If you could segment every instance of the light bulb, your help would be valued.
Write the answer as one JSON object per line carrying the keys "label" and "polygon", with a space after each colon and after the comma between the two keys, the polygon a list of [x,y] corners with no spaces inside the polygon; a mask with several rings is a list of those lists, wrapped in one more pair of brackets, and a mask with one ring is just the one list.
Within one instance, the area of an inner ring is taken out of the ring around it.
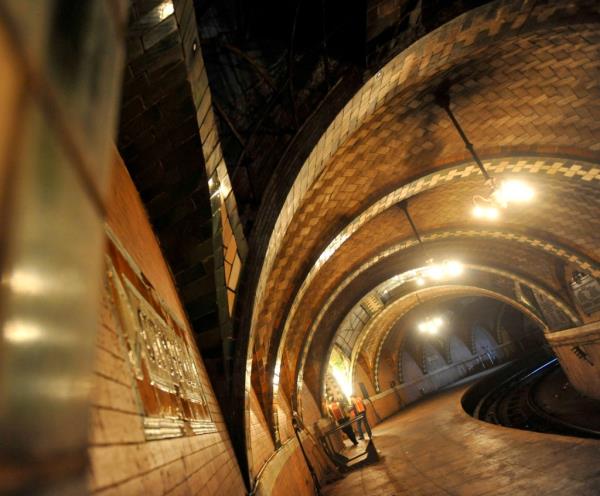
{"label": "light bulb", "polygon": [[416,284],[419,286],[423,286],[425,284],[425,280],[421,277],[418,277],[416,280]]}
{"label": "light bulb", "polygon": [[499,189],[495,193],[496,198],[500,204],[506,204],[512,202],[518,203],[530,201],[534,195],[534,191],[524,182],[517,180],[508,180],[502,182]]}
{"label": "light bulb", "polygon": [[453,276],[457,276],[463,273],[463,264],[457,261],[448,261],[445,265],[445,270],[448,275]]}
{"label": "light bulb", "polygon": [[438,265],[433,265],[428,269],[428,274],[432,279],[436,280],[440,280],[444,276],[444,272],[443,268]]}
{"label": "light bulb", "polygon": [[489,220],[496,220],[499,216],[499,211],[497,208],[493,207],[489,207],[486,211],[485,213],[485,217]]}
{"label": "light bulb", "polygon": [[473,208],[472,213],[473,216],[480,219],[491,220],[496,220],[499,216],[499,212],[498,208],[494,207],[483,207],[478,205]]}
{"label": "light bulb", "polygon": [[158,14],[161,21],[165,19],[174,13],[174,6],[172,2],[173,1],[167,1],[160,5],[158,9]]}

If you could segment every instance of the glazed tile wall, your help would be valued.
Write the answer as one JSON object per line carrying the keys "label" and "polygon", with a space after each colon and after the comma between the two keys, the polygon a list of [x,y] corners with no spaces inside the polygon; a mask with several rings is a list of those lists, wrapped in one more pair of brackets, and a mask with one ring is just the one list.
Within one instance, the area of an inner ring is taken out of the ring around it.
{"label": "glazed tile wall", "polygon": [[253,388],[250,392],[249,404],[250,432],[249,436],[251,444],[251,452],[252,454],[251,467],[252,478],[256,477],[265,463],[275,450],[274,444],[271,437],[269,428]]}
{"label": "glazed tile wall", "polygon": [[[213,217],[213,234],[221,234],[214,237],[215,263],[217,286],[217,295],[219,308],[226,311],[232,317],[241,267],[247,253],[247,244],[238,213],[237,204],[220,144],[217,125],[212,106],[212,99],[205,67],[201,51],[193,2],[189,0],[174,0],[175,13],[182,38],[182,46],[188,71],[188,76],[196,109],[196,117],[199,129],[209,187]],[[221,327],[229,327],[228,319],[221,315]]]}
{"label": "glazed tile wall", "polygon": [[600,380],[594,369],[600,358],[600,324],[596,321],[582,326],[565,330],[549,336],[550,344],[571,384],[581,393],[596,400],[600,399]]}
{"label": "glazed tile wall", "polygon": [[[302,284],[296,293],[284,326],[284,338],[287,333],[302,299],[320,270],[339,248],[345,242],[362,227],[391,206],[408,197],[431,188],[435,188],[446,182],[465,178],[472,174],[477,174],[476,166],[468,165],[460,167],[450,168],[440,172],[431,174],[406,185],[376,202],[350,223],[328,246],[323,252],[327,257],[320,257],[305,277]],[[534,159],[514,161],[510,160],[489,161],[485,166],[497,173],[505,173],[509,171],[530,171],[535,173],[562,174],[569,176],[577,175],[586,181],[593,178],[600,179],[600,170],[589,164],[584,167],[580,164],[569,164],[559,160],[551,161]],[[559,256],[569,262],[575,263],[583,269],[595,274],[600,274],[596,264],[590,259],[574,252],[569,253],[569,249],[544,240],[527,239],[527,236],[510,234],[491,230],[481,229],[481,237],[490,237],[498,239],[505,238],[524,243]],[[439,233],[423,238],[433,240],[452,235],[448,233]],[[477,236],[478,229],[474,229],[461,233],[470,236]],[[410,241],[407,246],[415,243]],[[455,235],[461,235],[458,230]]]}
{"label": "glazed tile wall", "polygon": [[[364,121],[370,115],[393,97],[407,82],[421,79],[446,66],[451,60],[461,58],[468,52],[476,53],[478,46],[498,36],[505,36],[512,31],[518,32],[526,25],[542,24],[553,16],[570,15],[576,8],[557,4],[544,6],[534,10],[525,8],[522,2],[501,2],[472,11],[420,40],[389,63],[378,76],[371,79],[356,95],[338,116],[321,139],[302,169],[288,197],[275,226],[257,289],[257,300],[260,301],[285,233],[304,197],[338,148]],[[580,7],[585,10],[590,7],[589,3]],[[497,9],[494,16],[489,14]],[[421,59],[421,54],[429,54]]]}
{"label": "glazed tile wall", "polygon": [[[365,330],[365,334],[353,352],[353,356],[362,354],[371,368],[374,383],[377,391],[381,391],[382,385],[378,374],[382,367],[382,352],[388,336],[396,330],[396,324],[411,310],[424,301],[446,295],[475,294],[485,295],[505,301],[517,306],[534,322],[544,328],[544,323],[541,316],[536,315],[533,311],[522,304],[512,292],[504,292],[500,288],[506,285],[499,284],[479,283],[470,288],[460,284],[452,284],[442,285],[438,289],[434,286],[419,292],[418,300],[414,293],[402,297],[391,304],[381,315],[381,320]],[[470,266],[466,270],[476,270],[493,274],[502,278],[513,280],[509,274],[494,270],[488,272],[487,268]],[[571,317],[564,318],[568,322],[579,322],[578,317],[567,308]],[[554,305],[560,304],[565,308],[564,303],[554,298]],[[353,357],[353,364],[357,361]]]}
{"label": "glazed tile wall", "polygon": [[[123,330],[115,314],[114,303],[105,292],[96,351],[93,402],[90,429],[89,455],[91,462],[89,490],[95,494],[108,495],[145,494],[152,495],[175,494],[245,495],[245,488],[220,409],[213,392],[205,368],[201,367],[200,373],[215,431],[206,434],[179,436],[157,440],[148,440],[145,434],[142,414],[133,374],[124,346]],[[186,319],[172,279],[135,188],[119,158],[115,156],[113,184],[108,204],[108,227],[149,282],[169,310],[182,321]]]}
{"label": "glazed tile wall", "polygon": [[[299,358],[299,371],[303,370],[307,359],[311,344],[319,327],[323,321],[328,311],[345,288],[349,287],[354,281],[371,268],[385,261],[388,257],[392,258],[396,254],[407,248],[416,244],[416,241],[409,241],[389,248],[378,254],[377,256],[363,264],[343,280],[329,296],[319,310],[317,317],[310,322],[310,327]],[[520,237],[498,231],[488,231],[484,230],[480,233],[476,230],[471,230],[467,237],[485,238],[490,237],[497,239],[502,239],[507,236],[514,241],[519,241]],[[452,239],[456,233],[460,239],[462,235],[458,233],[446,232],[431,235],[431,239]],[[533,239],[525,243],[534,245],[545,246],[549,244]],[[566,306],[558,300],[556,304],[563,308]],[[429,235],[423,237],[425,242],[430,239]],[[487,268],[486,270],[492,271],[496,269]],[[535,284],[530,281],[526,284]]]}
{"label": "glazed tile wall", "polygon": [[[287,400],[284,399],[278,407],[278,417],[280,424],[281,445],[276,451],[267,424],[253,389],[249,403],[250,408],[252,453],[252,473],[254,484],[253,490],[259,495],[269,496],[277,494],[286,496],[290,494],[307,495],[314,494],[312,479],[300,450],[296,437],[291,425],[290,410]],[[321,482],[334,470],[320,449],[313,444],[313,439],[303,432],[301,438],[312,464]],[[314,432],[312,425],[321,418],[319,409],[312,395],[305,389],[303,396],[303,421],[306,427],[310,432]]]}
{"label": "glazed tile wall", "polygon": [[255,489],[257,495],[262,496],[288,496],[292,494],[300,496],[312,496],[314,491],[312,480],[305,463],[297,442],[295,437],[280,447],[268,461],[266,466]]}
{"label": "glazed tile wall", "polygon": [[41,491],[79,494],[85,491],[88,409],[102,267],[104,201],[109,175],[108,161],[114,136],[123,53],[122,27],[126,19],[122,1],[103,1],[67,5],[61,1],[29,2],[10,0],[0,3],[0,213],[2,218],[0,268],[3,283],[0,346],[3,355],[0,361],[0,456],[4,477],[0,477],[0,492],[28,494]]}
{"label": "glazed tile wall", "polygon": [[321,418],[320,407],[315,398],[307,386],[303,383],[300,394],[300,408],[302,415],[302,419],[305,424],[310,427]]}
{"label": "glazed tile wall", "polygon": [[[295,325],[310,321],[314,330],[319,321],[319,317],[313,320],[302,315],[299,310],[304,303],[302,299],[310,293],[310,301],[316,301],[315,291],[319,292],[335,282],[334,271],[328,269],[327,282],[318,284],[318,290],[311,289],[311,283],[318,280],[319,275],[327,263],[335,259],[335,254],[340,252],[346,242],[354,260],[359,255],[375,251],[375,235],[371,235],[363,248],[357,249],[356,244],[350,244],[347,240],[358,238],[380,216],[385,214],[392,205],[405,198],[452,181],[464,181],[470,175],[477,172],[473,166],[465,165],[447,169],[424,177],[406,185],[376,202],[349,224],[324,250],[304,279],[302,284],[296,293],[283,327],[283,337],[280,342],[280,352],[285,348],[289,351],[295,348],[294,341],[303,341],[302,334],[298,332],[291,342],[288,338],[288,332]],[[595,171],[599,170],[591,164],[584,166],[559,160],[522,159],[490,161],[486,165],[497,174],[503,174],[508,171],[539,174],[574,176],[583,179],[582,188],[590,177],[600,178]],[[482,238],[505,239],[527,245],[555,255],[570,263],[575,263],[584,270],[594,274],[598,271],[597,265],[592,259],[546,239],[533,239],[529,236],[486,229],[475,225],[472,229],[456,230],[455,235],[469,238],[473,236]],[[590,252],[594,254],[592,231],[585,231],[585,226],[594,221],[585,221],[586,217],[582,213],[580,225],[587,240],[580,245],[589,247]],[[441,232],[423,236],[424,241],[434,241],[453,236],[453,234]],[[390,232],[383,226],[378,229],[374,228],[384,243],[389,242]],[[429,211],[437,211],[436,218],[444,215],[444,210],[428,202]],[[553,219],[559,219],[555,206],[545,211],[549,213],[554,212]],[[555,226],[558,233],[565,232],[558,222]],[[336,266],[346,270],[348,264],[344,265],[336,261]],[[409,241],[406,245],[407,248],[416,242]],[[326,305],[321,307],[321,314],[327,309]],[[343,288],[343,284],[335,289],[334,293]],[[457,204],[445,197],[443,198],[451,204]],[[547,197],[552,188],[546,187]],[[390,210],[390,216],[399,216]],[[576,236],[572,236],[571,241],[576,242]],[[540,265],[538,272],[546,269]],[[516,262],[507,260],[507,264]],[[570,222],[571,227],[577,223]]]}

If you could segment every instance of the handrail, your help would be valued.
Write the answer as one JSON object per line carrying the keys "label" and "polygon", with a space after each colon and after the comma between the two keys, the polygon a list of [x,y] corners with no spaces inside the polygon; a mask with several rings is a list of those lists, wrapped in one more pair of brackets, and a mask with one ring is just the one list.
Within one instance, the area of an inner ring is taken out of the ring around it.
{"label": "handrail", "polygon": [[[476,362],[484,357],[487,357],[487,353],[483,353],[459,362],[451,364],[424,375],[419,379],[408,382],[403,382],[374,395],[370,396],[369,400],[376,400],[388,395],[390,391],[398,391],[403,389],[420,383],[427,379],[435,376],[441,373],[471,362]],[[511,343],[506,343],[495,348],[497,350],[515,344],[515,342],[509,342]]]}

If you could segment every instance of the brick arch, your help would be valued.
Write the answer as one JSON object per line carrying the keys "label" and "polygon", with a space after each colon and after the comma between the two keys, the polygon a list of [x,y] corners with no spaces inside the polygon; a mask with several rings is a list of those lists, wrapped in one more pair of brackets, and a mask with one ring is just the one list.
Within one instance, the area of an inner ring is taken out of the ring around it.
{"label": "brick arch", "polygon": [[[413,87],[417,80],[422,81],[479,51],[494,40],[520,36],[529,30],[535,31],[548,24],[575,21],[572,17],[576,10],[593,10],[592,3],[575,7],[558,5],[540,6],[524,14],[521,1],[495,3],[472,11],[452,21],[421,39],[397,56],[380,71],[381,76],[372,77],[351,100],[326,131],[303,166],[284,204],[273,231],[256,291],[257,295],[262,295],[269,273],[287,228],[307,191],[345,140],[366,120],[401,90],[406,83]],[[428,64],[420,63],[418,55],[426,48],[437,55]]]}
{"label": "brick arch", "polygon": [[[325,302],[321,307],[317,317],[314,319],[305,339],[305,344],[300,355],[298,371],[299,378],[301,379],[304,363],[313,338],[323,319],[340,294],[358,278],[366,272],[378,264],[384,263],[386,259],[390,259],[397,256],[405,250],[416,249],[416,242],[410,241],[390,247],[389,249],[363,264],[344,279],[329,296]],[[461,232],[450,231],[445,233],[438,233],[432,234],[432,240],[425,236],[424,237],[425,242],[443,239],[455,239],[459,241],[465,241],[473,236],[477,236],[477,231],[470,231],[467,237],[463,237]],[[494,239],[520,239],[525,242],[525,238],[520,238],[513,233],[507,233],[495,232]],[[525,243],[531,246],[544,246],[548,248],[547,244],[535,239],[530,239]],[[551,250],[554,252],[559,253],[561,249]],[[485,232],[478,235],[485,236]],[[565,254],[568,260],[570,256]]]}
{"label": "brick arch", "polygon": [[[387,343],[388,352],[387,354],[395,357],[396,365],[396,371],[395,371],[399,384],[405,382],[402,371],[403,367],[403,355],[406,351],[409,337],[415,340],[415,335],[407,333],[405,329],[405,332],[391,332],[388,337],[392,341]],[[445,343],[450,350],[453,339],[459,342],[472,358],[473,353],[469,344],[460,333],[454,332],[446,337]],[[500,303],[505,307],[505,303],[498,300],[492,300]],[[407,318],[409,314],[405,314],[403,319]],[[376,373],[380,374],[380,368],[378,368]],[[448,297],[448,299],[455,299],[452,297]],[[451,360],[449,363],[453,363]]]}
{"label": "brick arch", "polygon": [[[467,264],[466,268],[476,269],[509,278],[514,281],[518,281],[531,286],[548,295],[562,308],[566,310],[572,319],[576,320],[577,318],[565,303],[545,288],[541,287],[534,282],[514,274],[491,267],[486,267],[471,265]],[[392,324],[389,320],[383,325],[379,325],[385,316],[379,313],[379,319],[375,318],[369,321],[362,331],[362,338],[360,343],[356,344],[351,358],[352,362],[352,371],[358,358],[363,357],[371,369],[375,360],[371,359],[362,352],[363,343],[366,342],[370,329],[380,329],[389,330],[396,320],[392,319]],[[296,394],[302,386],[302,369],[299,369]],[[531,318],[540,324],[544,328],[545,324],[536,316],[527,311]],[[384,341],[385,337],[381,339],[371,339],[370,342],[376,343],[380,343]],[[327,364],[328,351],[324,356],[322,363]],[[451,290],[455,295],[457,286],[451,286]],[[335,339],[332,337],[329,341],[331,346]],[[519,305],[519,309],[523,306],[513,300],[509,300]],[[309,346],[308,344],[304,351],[308,350]],[[482,292],[486,290],[480,288]],[[376,346],[380,350],[380,346]]]}
{"label": "brick arch", "polygon": [[[533,246],[537,249],[556,255],[568,262],[574,261],[583,270],[599,275],[598,266],[593,259],[554,240],[546,232],[540,232],[539,226],[546,225],[553,217],[558,223],[559,215],[553,213],[553,208],[547,202],[543,210],[538,204],[537,209],[545,211],[543,216],[537,215],[533,217],[532,225],[521,226],[521,232],[513,232],[504,228],[500,228],[465,225],[462,229],[449,230],[433,233],[430,239],[438,239],[454,237],[489,237],[495,239],[509,239],[521,244]],[[350,243],[353,235],[361,229],[375,229],[374,233],[360,234],[362,246],[356,249],[354,244],[345,253],[363,252],[374,239],[378,239],[380,244],[385,242],[386,234],[384,230],[387,222],[396,222],[393,217],[403,216],[398,212],[389,216],[387,212],[393,210],[390,205],[407,196],[397,192],[417,186],[410,194],[413,199],[416,194],[425,191],[439,190],[440,186],[452,183],[457,185],[466,181],[471,172],[467,175],[464,168],[458,167],[433,174],[428,178],[422,178],[388,195],[384,200],[375,202],[377,212],[371,214],[371,219],[378,215],[376,227],[371,228],[365,219],[365,214],[371,207],[357,218],[362,227],[353,228],[353,220],[341,238],[345,245]],[[581,194],[588,194],[596,188],[588,189],[589,185],[587,179],[592,176],[597,177],[597,170],[591,166],[584,168],[579,164],[573,163],[567,167],[561,166],[568,163],[553,159],[543,160],[538,158],[530,160],[499,160],[494,167],[504,172],[527,169],[533,174],[544,175],[548,177],[564,176],[566,178],[577,175],[584,180],[564,184],[575,191],[581,186]],[[286,339],[290,324],[302,302],[302,298],[309,292],[311,285],[335,257],[336,248],[329,245],[324,252],[329,258],[321,257],[305,278],[288,310],[288,317],[282,328],[281,347],[289,345]],[[575,239],[583,233],[586,248],[594,253],[595,239],[594,230],[587,228],[588,217],[582,216],[580,220],[571,221],[564,215],[560,218],[563,225],[567,224],[566,229],[577,226],[577,230],[572,232],[570,238]],[[547,189],[556,190],[556,198],[561,198],[565,203],[564,187],[554,189],[546,185]],[[561,241],[565,242],[570,236],[563,232]],[[417,205],[424,203],[419,195]],[[387,217],[378,214],[382,209]],[[431,181],[424,189],[423,183]],[[428,203],[432,196],[427,196]],[[438,193],[438,198],[444,195]],[[336,260],[336,265],[342,263]],[[570,195],[574,198],[578,195]]]}
{"label": "brick arch", "polygon": [[[556,307],[566,314],[573,324],[579,323],[580,319],[569,306],[569,304],[556,295],[532,281],[510,272],[491,267],[472,264],[466,264],[465,267],[468,270],[480,271],[509,279],[514,282],[524,284],[538,291],[548,297]],[[367,328],[372,329],[377,327],[374,322],[369,321],[366,326],[361,329],[361,335],[363,335],[362,342],[366,342],[369,337]],[[370,343],[380,343],[373,346],[379,350],[376,354],[379,354],[386,336],[385,334],[377,340],[371,340]],[[528,314],[533,320],[537,321],[540,326],[547,327],[547,323],[543,322],[539,316],[535,316],[529,309]],[[360,349],[355,352],[360,353]]]}
{"label": "brick arch", "polygon": [[[390,325],[376,326],[374,322],[370,327],[363,329],[362,338],[357,344],[353,352],[351,363],[351,371],[355,361],[355,357],[364,352],[367,363],[371,363],[376,374],[383,346],[389,334],[393,329],[395,324],[406,314],[418,306],[418,300],[414,305],[402,308],[402,312],[394,313],[394,322]],[[500,293],[484,288],[479,288],[483,292],[487,291],[490,295],[495,294],[494,299],[500,300],[518,309],[525,314],[543,328],[547,329],[547,324],[538,316],[519,302]],[[565,308],[565,304],[558,299],[553,295],[545,290],[540,289],[546,294],[559,306],[563,308],[571,314],[569,316],[576,325],[580,320],[569,309]],[[466,266],[469,268],[476,268],[484,272],[488,271],[518,281],[524,282],[520,277],[507,273],[498,271],[484,267]],[[402,298],[407,298],[415,294],[421,294],[423,290],[418,290],[408,294]],[[363,352],[366,342],[374,343],[371,347],[370,351],[366,350]],[[463,287],[460,285],[446,285],[454,291]],[[475,294],[469,290],[469,292],[464,291],[464,295]],[[374,383],[378,389],[377,379],[375,378]],[[375,335],[370,335],[372,330],[375,330]],[[372,354],[373,358],[369,360]]]}
{"label": "brick arch", "polygon": [[477,344],[476,337],[476,332],[480,329],[484,334],[488,336],[495,341],[495,337],[493,336],[493,332],[484,324],[480,322],[475,322],[470,329],[471,342],[470,344],[472,353],[475,353]]}
{"label": "brick arch", "polygon": [[[394,191],[375,203],[348,225],[324,251],[304,280],[289,309],[287,318],[283,326],[277,358],[280,365],[282,350],[289,345],[286,338],[295,314],[299,307],[311,284],[340,245],[348,241],[353,234],[381,212],[403,199],[448,183],[466,179],[477,172],[472,165],[460,164],[429,175],[412,182]],[[569,248],[550,241],[548,236],[539,239],[520,233],[509,232],[492,228],[481,228],[468,228],[428,234],[424,236],[424,240],[435,240],[439,239],[488,237],[494,239],[505,239],[533,247],[562,258],[565,262],[572,263],[593,274],[600,275],[597,264],[590,258]],[[554,159],[543,159],[537,158],[529,160],[499,159],[495,163],[490,162],[490,168],[498,174],[517,171],[527,174],[543,174],[553,177],[561,176],[565,178],[580,179],[583,184],[600,179],[600,170],[589,164],[576,163]],[[407,241],[409,245],[416,242]]]}
{"label": "brick arch", "polygon": [[[293,315],[300,300],[312,282],[326,263],[340,247],[345,242],[371,219],[400,201],[407,198],[450,181],[463,179],[476,172],[474,166],[453,167],[437,173],[431,174],[406,185],[391,193],[375,203],[346,226],[336,238],[326,248],[313,267],[306,276],[289,310],[288,319]],[[571,251],[566,260],[573,262],[583,270],[590,271],[595,275],[600,275],[600,271],[592,259],[572,249],[562,246],[558,243],[547,241],[547,235],[536,240],[526,235],[511,233],[504,233],[499,229],[482,229],[478,225],[479,229],[472,229],[467,227],[461,231],[457,229],[453,234],[449,231],[433,235],[433,240],[440,237],[461,236],[474,236],[485,235],[498,239],[504,238],[513,240],[520,243],[535,244],[541,249],[561,256]],[[516,161],[502,160],[497,163],[495,167],[504,171],[521,170],[530,170],[534,173],[545,172],[553,177],[557,174],[568,176],[574,174],[578,174],[582,177],[592,177],[600,179],[600,169],[595,169],[591,164],[584,169],[578,164],[573,164],[567,168],[560,165],[569,162],[562,162],[551,159],[546,161],[536,159],[531,161]],[[284,338],[287,331],[286,324],[283,328]],[[589,171],[590,175],[586,176]]]}
{"label": "brick arch", "polygon": [[[361,90],[358,95],[358,100],[354,101],[356,112],[350,110],[348,114],[342,113],[340,119],[335,121],[330,130],[340,125],[341,134],[334,134],[338,131],[327,132],[315,150],[316,155],[328,149],[327,155],[317,167],[314,159],[309,158],[307,164],[313,163],[313,167],[307,165],[300,174],[298,180],[293,187],[287,202],[280,216],[280,220],[287,216],[285,222],[278,222],[274,231],[256,291],[256,302],[249,331],[250,335],[250,343],[249,350],[253,348],[254,336],[258,333],[264,336],[267,346],[271,346],[272,333],[280,333],[280,320],[293,304],[294,286],[298,287],[303,279],[300,271],[289,270],[289,275],[282,276],[282,270],[288,268],[285,260],[291,260],[284,255],[278,260],[279,272],[272,272],[276,257],[279,253],[285,236],[294,238],[294,246],[302,245],[302,236],[290,229],[291,221],[300,208],[308,208],[313,206],[312,202],[304,201],[315,180],[322,176],[329,163],[329,159],[338,148],[340,143],[362,124],[377,106],[377,102],[386,102],[398,92],[399,85],[406,83],[410,71],[406,73],[406,77],[396,80],[394,74],[399,74],[394,67],[401,73],[403,69],[392,65],[382,73],[381,80],[385,80],[384,90],[372,99],[369,92],[382,87],[374,83],[365,87],[366,93]],[[469,55],[484,49],[487,42],[519,36],[542,29],[545,25],[549,29],[564,23],[575,22],[572,10],[555,5],[538,7],[524,16],[519,11],[520,2],[505,2],[486,9],[479,9],[470,14],[470,25],[463,30],[461,23],[448,23],[452,26],[452,43],[464,36],[469,42],[464,52],[444,54],[442,58],[446,57],[446,61],[441,63],[436,59],[429,68],[427,63],[416,69],[418,74],[411,74],[416,80],[425,81],[443,67],[449,67],[458,60],[467,60]],[[280,276],[287,278],[285,283],[290,286],[277,291],[278,298],[271,298],[266,292],[267,281],[277,282]],[[502,9],[502,15],[495,18],[495,22],[505,25],[500,35],[494,28],[490,32],[490,13],[496,9]],[[572,151],[572,156],[584,156],[586,151],[592,156],[589,143]],[[333,250],[326,248],[316,260],[326,260],[337,248],[333,246]],[[298,265],[306,264],[313,256],[296,255],[292,259],[299,260]],[[407,61],[403,58],[415,53],[407,50],[396,62],[402,66]],[[478,38],[483,46],[474,46],[477,33],[486,33]],[[361,136],[356,134],[345,143],[350,147],[355,144],[352,140]],[[275,340],[285,346],[285,339],[279,339],[280,335],[275,334]],[[280,361],[270,364],[277,372]],[[272,351],[269,361],[279,353]],[[408,92],[411,87],[405,86],[401,91]],[[377,118],[381,120],[385,113],[378,113]],[[269,379],[267,375],[265,383],[269,389]],[[297,229],[311,229],[308,225]],[[260,325],[257,324],[259,318],[264,319]],[[421,73],[421,68],[424,72],[431,70],[430,74]],[[584,9],[590,7],[578,6],[577,9]],[[369,108],[368,102],[373,102],[373,107]],[[268,402],[271,395],[265,394]],[[441,41],[436,37],[428,39]],[[548,144],[546,152],[551,148]],[[332,238],[327,234],[326,239]],[[448,30],[444,35],[448,37]],[[285,303],[288,298],[290,303]],[[513,26],[519,26],[518,30]],[[448,38],[444,41],[448,44]],[[362,103],[364,108],[360,109]]]}
{"label": "brick arch", "polygon": [[[391,354],[395,357],[398,368],[397,372],[400,383],[401,381],[400,377],[401,370],[400,356],[403,348],[402,344],[404,337],[403,333],[392,329],[381,343],[380,352],[382,359],[379,363],[383,363],[383,357]],[[462,323],[466,319],[461,315],[453,319],[453,332],[446,341],[448,357],[452,360],[451,349],[451,340],[455,339],[459,341],[465,349],[469,350],[469,347],[462,328]],[[437,298],[436,302],[444,303],[445,301],[463,298],[460,296],[451,296]],[[502,307],[507,305],[502,301],[489,299]],[[398,323],[404,326],[404,320],[409,314],[405,314],[402,321]],[[468,316],[467,320],[471,318]],[[397,350],[395,353],[393,350]]]}
{"label": "brick arch", "polygon": [[[449,288],[449,294],[445,295],[436,294],[437,287],[431,288],[433,295],[426,302],[446,300],[453,299],[459,296],[485,296],[503,302],[524,313],[544,328],[546,324],[536,315],[519,302],[499,293],[484,288],[454,285]],[[400,329],[397,326],[410,312],[419,306],[418,302],[417,304],[403,309],[403,311],[394,315],[394,322],[391,327],[382,332],[382,336],[377,340],[378,344],[375,357],[372,361],[372,374],[375,387],[377,392],[381,392],[379,381],[379,369],[381,361],[383,346],[394,330],[399,333]],[[415,294],[427,295],[427,289],[413,292],[406,295],[407,298],[414,297]],[[364,355],[360,349],[358,353]],[[368,357],[365,358],[369,364]],[[405,337],[401,337],[401,342],[404,338]]]}
{"label": "brick arch", "polygon": [[[310,373],[307,379],[307,384],[312,385],[310,389],[313,391],[313,394],[318,395],[318,386],[314,385],[319,381],[313,376],[315,375],[313,362],[316,360],[325,363],[324,353],[319,349],[320,344],[317,348],[311,347],[311,365],[308,369]],[[369,289],[365,289],[363,294],[367,292],[381,280],[383,280],[391,276],[395,273],[393,268],[402,266],[401,258],[390,257],[389,261],[385,259],[379,263],[384,263],[389,268],[389,272],[383,276],[384,273],[378,272],[380,275]],[[321,338],[330,331],[325,330],[327,329],[320,328],[319,335]],[[331,321],[331,315],[326,318],[327,323]],[[334,307],[339,307],[339,299]],[[306,347],[304,351],[306,352],[310,348]],[[352,283],[348,288],[353,288]],[[298,384],[302,383],[299,379]],[[324,330],[326,334],[322,334]],[[368,280],[371,280],[370,275]],[[355,291],[356,287],[352,290]],[[299,376],[297,377],[301,378],[303,377]]]}

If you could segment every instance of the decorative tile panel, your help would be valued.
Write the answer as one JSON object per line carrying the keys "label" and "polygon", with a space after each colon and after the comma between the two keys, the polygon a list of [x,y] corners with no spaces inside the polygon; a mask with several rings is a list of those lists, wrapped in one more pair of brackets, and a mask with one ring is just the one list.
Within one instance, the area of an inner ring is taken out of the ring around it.
{"label": "decorative tile panel", "polygon": [[110,238],[106,259],[113,312],[117,316],[130,365],[136,381],[141,412],[144,416],[144,428],[147,440],[207,433],[216,431],[203,388],[199,371],[201,366],[192,336],[186,326],[175,318],[125,251],[119,248],[116,239]]}

